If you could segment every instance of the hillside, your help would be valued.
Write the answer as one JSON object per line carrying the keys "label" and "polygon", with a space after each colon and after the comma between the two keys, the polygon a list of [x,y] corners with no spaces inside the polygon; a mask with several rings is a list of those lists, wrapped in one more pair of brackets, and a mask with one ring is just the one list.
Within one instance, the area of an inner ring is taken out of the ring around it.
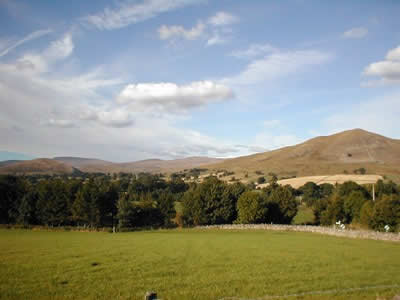
{"label": "hillside", "polygon": [[192,157],[181,159],[169,160],[151,159],[133,162],[121,163],[115,163],[98,159],[74,157],[56,157],[53,159],[38,159],[26,161],[6,161],[0,163],[0,174],[71,174],[76,169],[83,172],[94,173],[92,172],[109,173],[116,173],[120,172],[133,173],[145,172],[156,173],[168,173],[188,169],[200,167],[206,164],[214,163],[224,161],[220,159],[205,157]]}
{"label": "hillside", "polygon": [[41,159],[36,159],[27,161],[23,161],[14,163],[1,167],[0,168],[0,174],[14,174],[18,175],[27,174],[71,174],[75,171],[73,167],[57,161],[50,159],[43,158]]}
{"label": "hillside", "polygon": [[52,159],[66,164],[67,164],[76,168],[79,168],[89,166],[101,166],[111,165],[115,164],[111,162],[98,159],[89,158],[73,157],[55,157]]}
{"label": "hillside", "polygon": [[223,161],[222,159],[211,158],[207,157],[188,157],[188,158],[169,160],[151,159],[138,161],[134,162],[120,163],[112,163],[108,162],[104,164],[84,164],[77,166],[81,171],[88,172],[101,172],[105,173],[126,172],[134,172],[167,173],[181,170],[185,169],[189,169],[199,167],[208,164],[215,163]]}
{"label": "hillside", "polygon": [[354,169],[365,168],[368,174],[391,175],[395,177],[400,176],[400,140],[392,139],[373,133],[359,129],[355,129],[328,136],[317,137],[300,144],[271,151],[257,154],[230,159],[217,164],[205,166],[210,169],[215,170],[221,169],[235,172],[235,178],[242,178],[247,172],[249,180],[256,178],[255,172],[257,171],[259,177],[261,173],[266,175],[271,172],[278,174],[280,177],[295,176],[330,175],[347,173],[353,173]]}

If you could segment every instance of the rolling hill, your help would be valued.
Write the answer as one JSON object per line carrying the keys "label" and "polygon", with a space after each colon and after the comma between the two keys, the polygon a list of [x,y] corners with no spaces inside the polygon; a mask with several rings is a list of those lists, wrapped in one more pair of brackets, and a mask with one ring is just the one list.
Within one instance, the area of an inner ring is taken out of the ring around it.
{"label": "rolling hill", "polygon": [[181,170],[194,168],[213,163],[219,162],[223,161],[220,159],[206,157],[189,157],[187,158],[171,160],[151,159],[138,161],[134,162],[120,163],[112,163],[108,162],[102,163],[93,163],[78,165],[75,166],[80,170],[86,172],[103,172],[101,173],[134,172],[167,173]]}
{"label": "rolling hill", "polygon": [[75,171],[73,167],[57,161],[50,159],[44,158],[40,158],[42,159],[37,159],[25,161],[21,161],[6,165],[7,166],[0,167],[0,174],[13,174],[17,175],[28,174],[47,174],[51,175],[56,174],[60,175],[61,174],[71,174]]}
{"label": "rolling hill", "polygon": [[207,165],[206,168],[213,170],[227,170],[235,173],[235,178],[242,178],[247,172],[249,179],[255,177],[254,172],[261,173],[266,175],[271,172],[278,174],[280,177],[295,176],[330,175],[348,173],[353,173],[354,169],[365,168],[368,174],[372,174],[400,176],[400,140],[392,139],[360,129],[354,129],[331,135],[317,137],[300,144],[271,151],[252,155],[229,159],[217,164]]}
{"label": "rolling hill", "polygon": [[53,159],[38,159],[26,161],[8,161],[0,163],[0,174],[72,174],[76,169],[83,172],[94,173],[92,172],[107,173],[116,173],[120,172],[133,173],[145,172],[156,173],[168,173],[186,169],[200,167],[206,164],[221,162],[222,159],[211,158],[207,157],[190,157],[181,159],[169,160],[151,159],[133,162],[121,163],[115,163],[98,159],[74,157],[56,157]]}

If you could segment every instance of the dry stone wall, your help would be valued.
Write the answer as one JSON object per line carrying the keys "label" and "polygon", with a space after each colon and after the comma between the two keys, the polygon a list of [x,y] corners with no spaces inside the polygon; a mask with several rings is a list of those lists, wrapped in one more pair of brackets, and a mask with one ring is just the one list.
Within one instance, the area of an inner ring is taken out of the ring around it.
{"label": "dry stone wall", "polygon": [[308,226],[306,225],[286,225],[264,224],[229,224],[225,225],[217,225],[199,226],[195,228],[202,229],[210,229],[233,230],[263,230],[284,231],[307,232],[323,234],[341,237],[355,238],[368,239],[390,241],[396,242],[400,242],[400,233],[388,233],[378,232],[366,230],[359,230],[341,229],[337,227]]}

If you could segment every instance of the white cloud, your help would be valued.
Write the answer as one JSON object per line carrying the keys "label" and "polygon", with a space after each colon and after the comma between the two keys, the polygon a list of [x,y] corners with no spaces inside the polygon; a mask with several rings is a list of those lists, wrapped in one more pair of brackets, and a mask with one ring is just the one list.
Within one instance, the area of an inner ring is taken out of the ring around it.
{"label": "white cloud", "polygon": [[44,29],[46,30],[41,30],[35,31],[31,33],[25,37],[17,41],[10,45],[5,49],[0,52],[0,57],[4,56],[17,47],[23,44],[43,36],[48,34],[52,32],[52,30],[48,29]]}
{"label": "white cloud", "polygon": [[380,77],[380,80],[367,81],[362,83],[362,86],[376,86],[388,84],[393,84],[400,83],[400,46],[396,48],[389,51],[386,56],[386,60],[372,63],[365,68],[363,72],[363,75],[371,76]]}
{"label": "white cloud", "polygon": [[349,129],[360,128],[392,137],[400,138],[400,135],[398,129],[400,125],[399,117],[400,113],[400,93],[394,93],[382,97],[366,100],[353,105],[349,105],[346,110],[332,115],[324,120],[323,124],[327,130],[333,133]]}
{"label": "white cloud", "polygon": [[[18,151],[29,148],[31,152],[40,157],[50,157],[61,155],[96,157],[117,161],[126,161],[150,158],[169,158],[198,155],[219,156],[231,156],[238,153],[238,149],[228,141],[213,138],[185,127],[179,128],[181,117],[164,110],[184,110],[197,106],[202,106],[215,101],[223,101],[233,96],[232,92],[228,87],[208,81],[190,83],[186,85],[167,84],[143,85],[151,90],[139,90],[142,96],[138,104],[135,98],[130,98],[137,94],[125,86],[128,96],[126,104],[113,101],[118,87],[123,81],[119,78],[112,77],[105,71],[109,69],[107,65],[88,72],[65,76],[61,70],[70,62],[64,58],[73,55],[73,48],[68,37],[64,36],[58,42],[52,43],[40,53],[28,53],[8,64],[0,63],[0,134],[3,148]],[[137,105],[145,110],[149,102],[149,110],[137,112],[131,108]],[[41,63],[40,69],[47,72],[32,71]],[[154,114],[158,107],[162,110],[160,114]],[[103,90],[107,91],[108,97],[104,96]],[[152,87],[156,87],[154,95]],[[57,62],[57,68],[52,64]],[[172,87],[172,91],[167,88]]]}
{"label": "white cloud", "polygon": [[392,79],[400,79],[400,62],[390,61],[381,61],[379,62],[373,63],[368,66],[367,67],[364,72],[364,74],[374,76],[382,76],[383,78]]}
{"label": "white cloud", "polygon": [[208,23],[214,26],[224,26],[233,24],[238,22],[239,20],[239,18],[233,15],[226,12],[220,11],[222,12],[215,13],[217,14],[209,18]]}
{"label": "white cloud", "polygon": [[50,65],[58,61],[66,58],[72,54],[74,47],[71,34],[67,32],[61,39],[54,41],[41,53],[29,53],[24,55],[20,58],[18,60],[16,67],[22,70],[30,72],[47,72]]}
{"label": "white cloud", "polygon": [[226,43],[230,39],[231,29],[228,25],[230,25],[238,21],[238,18],[232,15],[225,12],[220,12],[215,15],[211,17],[205,22],[199,21],[196,26],[195,26],[190,29],[186,29],[180,25],[171,25],[173,26],[162,25],[158,30],[158,34],[161,40],[166,40],[171,39],[182,38],[188,40],[194,40],[203,37],[207,37],[207,46],[212,46]]}
{"label": "white cloud", "polygon": [[278,52],[278,49],[269,44],[251,44],[247,49],[243,50],[238,50],[231,53],[230,55],[237,58],[246,59],[252,58],[264,55],[268,53]]}
{"label": "white cloud", "polygon": [[398,47],[389,51],[386,57],[387,60],[392,61],[400,61],[400,46],[398,46]]}
{"label": "white cloud", "polygon": [[134,110],[160,109],[162,111],[184,111],[191,108],[202,106],[212,102],[223,101],[233,97],[233,91],[227,86],[210,81],[199,81],[184,85],[178,85],[174,83],[146,83],[132,84],[128,85],[122,90],[117,99],[118,104],[127,104]]}
{"label": "white cloud", "polygon": [[214,35],[207,40],[207,46],[210,46],[223,44],[227,42],[229,38],[223,37],[217,32],[218,33],[214,33]]}
{"label": "white cloud", "polygon": [[274,80],[295,73],[302,71],[314,65],[319,65],[327,62],[332,58],[331,54],[315,50],[303,50],[299,51],[283,51],[275,52],[261,59],[254,60],[246,67],[244,71],[237,75],[232,77],[223,79],[222,82],[229,84],[245,85],[254,84],[262,82]]}
{"label": "white cloud", "polygon": [[204,34],[205,26],[202,22],[199,22],[196,26],[192,28],[187,30],[182,26],[178,26],[174,25],[172,26],[162,25],[158,30],[159,35],[160,39],[164,40],[176,38],[183,38],[188,40],[192,40],[196,39],[200,37]]}
{"label": "white cloud", "polygon": [[343,33],[343,37],[346,38],[359,39],[365,37],[368,33],[368,29],[363,27],[355,27],[357,28],[353,28]]}
{"label": "white cloud", "polygon": [[110,30],[122,28],[132,24],[138,23],[157,16],[160,14],[175,10],[185,6],[203,2],[202,0],[149,0],[145,1],[137,2],[129,1],[120,2],[117,7],[113,8],[106,7],[103,12],[96,14],[87,16],[83,18],[84,22],[101,30]]}

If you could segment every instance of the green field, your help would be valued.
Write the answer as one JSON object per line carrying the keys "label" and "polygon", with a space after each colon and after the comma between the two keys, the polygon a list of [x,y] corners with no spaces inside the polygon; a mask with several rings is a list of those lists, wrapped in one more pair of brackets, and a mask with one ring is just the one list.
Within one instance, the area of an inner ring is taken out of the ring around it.
{"label": "green field", "polygon": [[[179,230],[151,231],[111,234],[107,233],[31,231],[25,230],[0,230],[0,299],[7,299],[96,299],[144,299],[145,291],[156,290],[160,299],[235,299],[230,297],[267,299],[272,296],[306,293],[301,296],[288,298],[310,299],[390,299],[400,292],[400,243],[340,238],[308,233],[256,231]],[[314,294],[308,292],[320,291]]]}

